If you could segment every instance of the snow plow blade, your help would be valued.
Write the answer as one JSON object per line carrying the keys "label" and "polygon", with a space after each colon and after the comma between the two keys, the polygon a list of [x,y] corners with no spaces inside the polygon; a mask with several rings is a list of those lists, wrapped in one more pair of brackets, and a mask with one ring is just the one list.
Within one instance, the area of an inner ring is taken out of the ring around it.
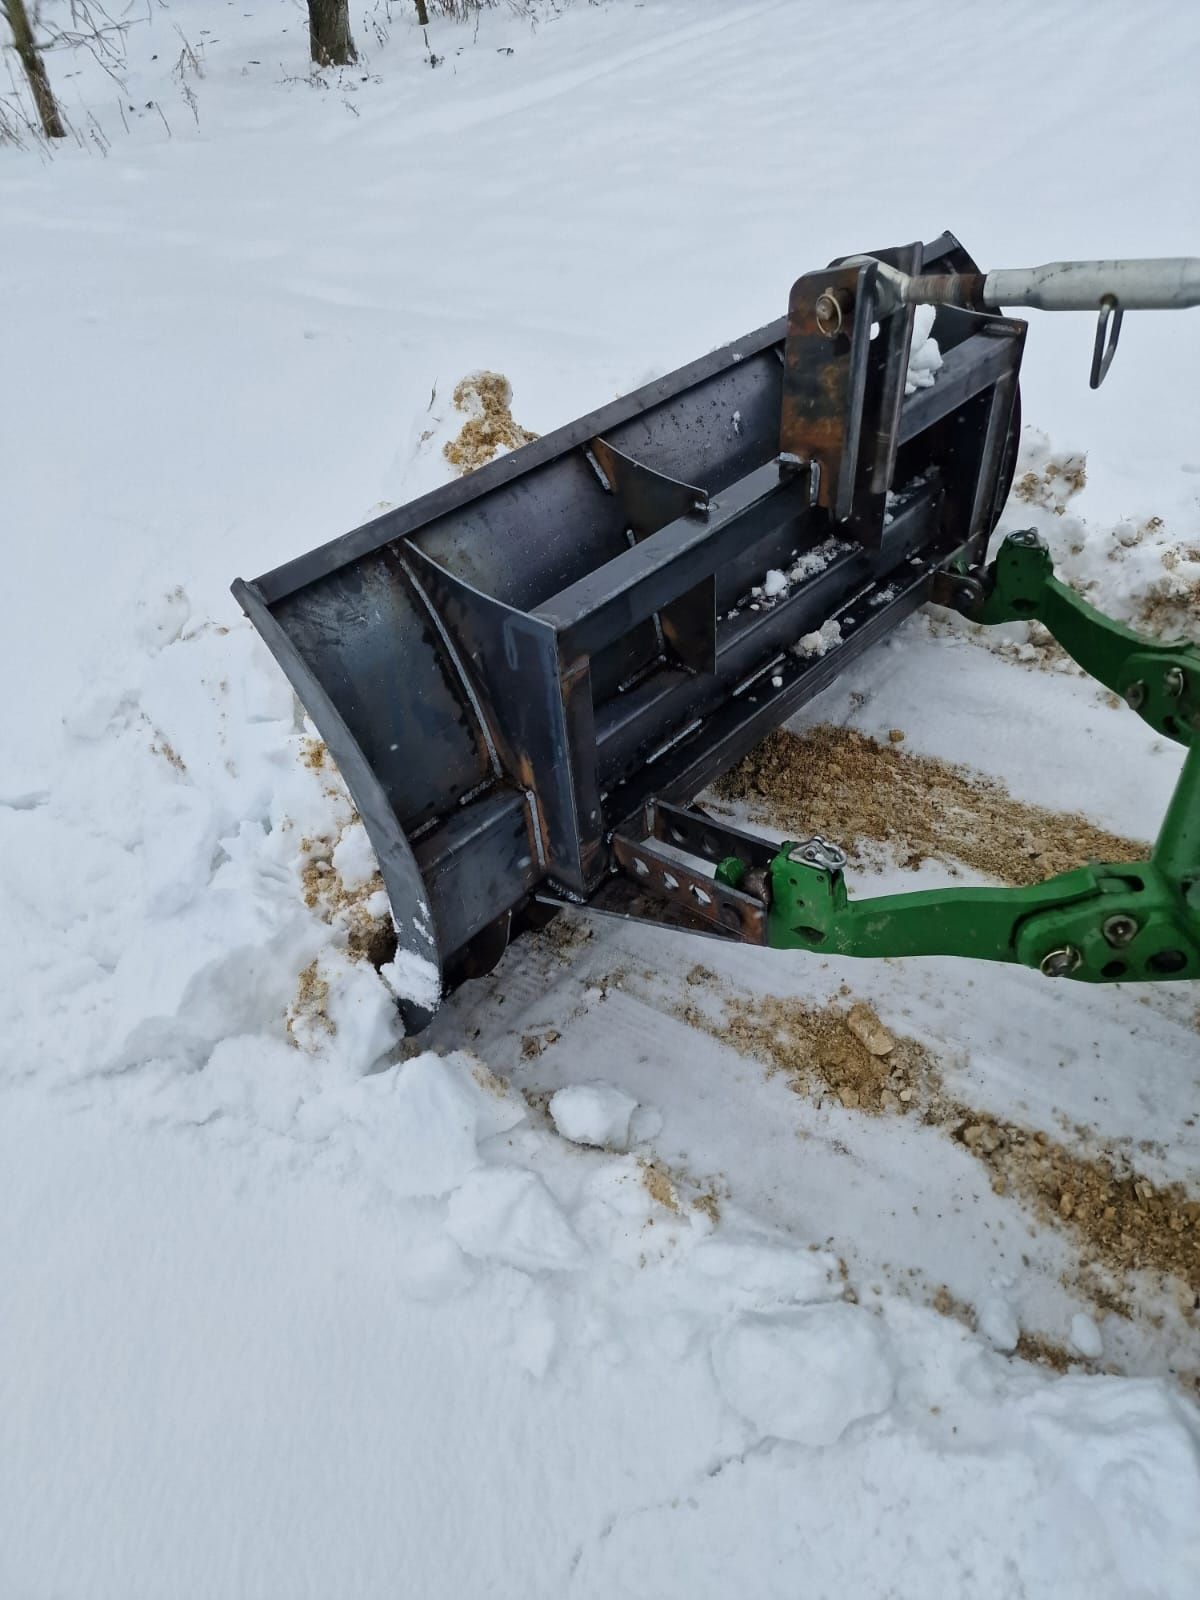
{"label": "snow plow blade", "polygon": [[399,974],[433,968],[437,979],[399,1002],[410,1032],[424,1027],[446,991],[495,965],[512,935],[565,901],[610,906],[617,891],[632,892],[612,834],[660,806],[668,819],[946,582],[971,582],[1010,485],[1019,431],[1017,385],[1025,323],[948,304],[938,308],[933,331],[944,360],[935,382],[905,395],[914,310],[879,311],[875,260],[915,273],[973,273],[978,269],[950,234],[929,245],[876,252],[798,279],[785,317],[609,405],[233,591],[286,673],[340,770],[376,850],[396,924]]}

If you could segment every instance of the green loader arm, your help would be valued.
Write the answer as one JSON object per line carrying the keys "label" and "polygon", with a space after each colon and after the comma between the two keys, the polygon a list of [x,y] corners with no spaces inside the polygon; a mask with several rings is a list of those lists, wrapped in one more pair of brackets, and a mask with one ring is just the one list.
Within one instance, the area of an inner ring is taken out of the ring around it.
{"label": "green loader arm", "polygon": [[[1048,549],[1036,534],[1027,530],[1006,538],[982,586],[966,579],[953,587],[961,610],[982,624],[1038,619],[1086,671],[1123,698],[1159,733],[1189,748],[1150,859],[1142,862],[1088,865],[1029,887],[944,889],[852,900],[845,889],[843,852],[821,838],[785,843],[769,865],[768,945],[860,957],[951,955],[1024,964],[1047,974],[1096,983],[1200,978],[1200,650],[1184,642],[1155,642],[1104,616],[1054,576]],[[732,856],[718,865],[718,879],[736,889],[747,873],[747,864]]]}

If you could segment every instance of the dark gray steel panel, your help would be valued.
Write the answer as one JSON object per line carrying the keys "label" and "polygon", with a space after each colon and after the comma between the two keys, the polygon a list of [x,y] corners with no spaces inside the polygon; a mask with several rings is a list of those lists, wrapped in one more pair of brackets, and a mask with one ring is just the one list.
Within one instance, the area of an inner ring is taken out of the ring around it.
{"label": "dark gray steel panel", "polygon": [[414,830],[476,787],[489,774],[486,746],[427,613],[418,604],[402,572],[384,557],[375,555],[354,566],[344,568],[279,601],[270,613],[309,673],[335,705],[405,828]]}
{"label": "dark gray steel panel", "polygon": [[[396,920],[397,947],[434,964],[440,977],[443,970],[444,948],[439,946],[429,899],[421,872],[391,803],[365,755],[334,704],[263,601],[255,586],[238,580],[232,592],[300,696],[351,793],[375,853]],[[428,1024],[433,1010],[402,999],[399,1006],[408,1031],[418,1031]]]}
{"label": "dark gray steel panel", "polygon": [[453,640],[504,771],[511,783],[531,798],[545,867],[572,888],[582,892],[599,873],[600,806],[595,781],[591,690],[586,661],[562,660],[556,631],[545,622],[477,590],[430,559],[412,543],[407,550],[415,580],[424,589]]}
{"label": "dark gray steel panel", "polygon": [[[781,318],[556,430],[453,483],[447,484],[255,579],[264,601],[272,607],[282,596],[396,540],[424,529],[442,517],[472,504],[587,443],[600,434],[621,443],[620,425],[737,366],[750,356],[782,343],[786,324]],[[747,378],[747,388],[754,388],[754,380]],[[671,475],[689,477],[686,471]]]}
{"label": "dark gray steel panel", "polygon": [[544,875],[531,844],[531,822],[526,796],[505,789],[495,791],[454,812],[443,825],[423,836],[414,849],[414,856],[427,882],[439,943],[448,954],[461,950],[476,934],[493,923],[498,916],[520,903]]}

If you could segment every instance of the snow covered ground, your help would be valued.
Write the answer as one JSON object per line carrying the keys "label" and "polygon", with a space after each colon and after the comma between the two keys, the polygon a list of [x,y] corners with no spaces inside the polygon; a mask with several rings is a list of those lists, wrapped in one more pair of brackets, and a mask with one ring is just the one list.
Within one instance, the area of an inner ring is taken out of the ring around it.
{"label": "snow covered ground", "polygon": [[[1051,1216],[945,1118],[878,1114],[766,1067],[724,1026],[732,1007],[868,1005],[988,1139],[1046,1141],[1084,1178],[1107,1161],[1178,1206],[1200,1201],[1200,998],[1187,986],[1097,992],[964,963],[815,963],[563,920],[450,1001],[425,1039],[405,1042],[365,947],[382,908],[359,826],[282,678],[225,591],[446,477],[455,383],[482,366],[508,375],[516,423],[541,432],[779,313],[796,273],[843,252],[954,230],[988,266],[1088,255],[1196,253],[1200,203],[1182,157],[1200,138],[1200,25],[1178,4],[957,7],[659,1],[501,9],[420,35],[401,4],[356,15],[362,69],[309,81],[302,9],[284,0],[228,8],[176,0],[130,31],[127,95],[84,59],[51,58],[82,147],[1,151],[0,504],[8,578],[0,739],[0,1597],[325,1596],[1194,1596],[1200,1583],[1200,1280],[1154,1251],[1121,1273],[1063,1212]],[[1194,394],[1200,315],[1131,317],[1105,388],[1087,391],[1088,318],[1032,318],[1023,385],[1028,477],[1005,526],[1039,525],[1071,578],[1121,614],[1200,632],[1200,450]],[[797,725],[856,729],[999,779],[1013,796],[1140,839],[1152,835],[1179,758],[1018,627],[991,641],[930,615],[843,677]],[[953,865],[906,866],[882,853],[855,880],[873,888],[945,881]]]}

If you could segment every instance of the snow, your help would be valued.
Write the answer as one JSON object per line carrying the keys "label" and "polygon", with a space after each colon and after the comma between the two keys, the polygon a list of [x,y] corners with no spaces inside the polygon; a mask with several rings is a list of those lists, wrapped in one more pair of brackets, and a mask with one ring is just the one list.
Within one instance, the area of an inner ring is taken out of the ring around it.
{"label": "snow", "polygon": [[1020,1336],[1020,1325],[1013,1308],[1007,1299],[999,1294],[991,1294],[981,1300],[978,1307],[977,1327],[980,1333],[995,1349],[1007,1354],[1016,1349]]}
{"label": "snow", "polygon": [[905,393],[910,396],[919,388],[931,387],[943,363],[938,342],[932,335],[935,313],[935,307],[920,305],[915,308],[908,366],[906,374]]}
{"label": "snow", "polygon": [[714,1342],[713,1357],[717,1381],[726,1399],[763,1437],[784,1439],[813,1448],[834,1445],[852,1425],[887,1412],[895,1393],[888,1344],[871,1313],[859,1307],[836,1303],[767,1316],[743,1316]]}
{"label": "snow", "polygon": [[750,610],[771,609],[777,600],[787,595],[795,584],[810,579],[826,569],[838,555],[846,551],[849,547],[836,537],[829,537],[813,548],[797,556],[785,570],[769,569],[765,575],[762,584],[753,586],[748,597],[744,597],[729,615],[735,615],[737,610],[748,604]]}
{"label": "snow", "polygon": [[[1035,974],[949,962],[823,963],[600,922],[565,952],[527,941],[449,1002],[425,1038],[402,1041],[393,996],[435,1001],[436,969],[409,955],[378,972],[355,952],[346,897],[385,917],[364,830],[278,669],[226,594],[229,579],[265,570],[447,479],[455,382],[475,369],[504,372],[518,423],[543,431],[780,314],[795,275],[845,252],[953,228],[985,266],[1194,249],[1196,210],[1173,174],[1200,131],[1189,72],[1199,25],[1176,6],[1108,16],[1019,0],[998,23],[986,8],[874,10],[852,73],[841,15],[797,28],[791,6],[664,1],[486,11],[475,26],[430,24],[440,68],[401,7],[364,47],[363,69],[308,82],[302,12],[270,0],[250,14],[176,0],[131,30],[128,98],[85,58],[50,57],[77,127],[91,110],[110,149],[0,150],[0,203],[10,227],[2,427],[8,567],[0,803],[0,1272],[6,1295],[0,1386],[0,1593],[7,1595],[789,1595],[1192,1597],[1200,1584],[1198,1326],[1177,1282],[1136,1274],[1124,1317],[1090,1294],[1069,1238],[990,1185],[969,1153],[937,1128],[808,1100],[681,1014],[711,986],[822,1005],[848,984],[893,1030],[927,1042],[963,1101],[1073,1142],[1103,1141],[1155,1181],[1198,1186],[1200,1143],[1194,994],[1048,985]],[[1130,317],[1104,389],[1087,392],[1088,319],[1033,315],[1022,388],[1030,498],[1011,502],[1005,526],[1037,526],[1067,576],[1123,616],[1149,591],[1177,603],[1196,571],[1195,317]],[[959,621],[928,614],[853,667],[806,713],[976,767],[1026,798],[1149,837],[1180,759],[1071,670],[1045,669],[1025,624],[983,642]],[[938,85],[939,161],[929,164],[929,107],[897,118],[894,86],[902,76]],[[949,881],[952,870],[884,862],[861,880],[880,892]],[[178,27],[204,54],[194,120],[172,75]],[[778,206],[812,148],[823,152],[819,204]],[[1011,1355],[1024,1334],[1069,1351],[1065,1376]],[[778,572],[791,585],[837,554],[825,546]],[[1024,203],[1058,172],[1054,208]],[[930,339],[912,376],[937,379]]]}
{"label": "snow", "polygon": [[372,880],[378,869],[366,830],[359,820],[344,829],[332,853],[332,865],[347,890],[359,889]]}
{"label": "snow", "polygon": [[1070,1331],[1070,1342],[1073,1349],[1082,1357],[1093,1360],[1099,1359],[1103,1353],[1103,1342],[1100,1332],[1092,1318],[1083,1312],[1074,1314],[1071,1320]]}
{"label": "snow", "polygon": [[828,619],[820,628],[804,634],[792,648],[794,654],[802,658],[811,658],[824,656],[827,652],[841,642],[842,634],[840,622],[836,619]]}
{"label": "snow", "polygon": [[441,982],[437,967],[431,959],[422,958],[414,952],[398,949],[393,959],[380,969],[380,975],[393,995],[400,1000],[410,1000],[429,1009],[435,1006],[441,993]]}
{"label": "snow", "polygon": [[637,1109],[637,1100],[610,1085],[595,1083],[569,1085],[557,1091],[549,1102],[548,1109],[556,1130],[564,1138],[578,1144],[623,1150],[629,1146],[631,1118]]}

